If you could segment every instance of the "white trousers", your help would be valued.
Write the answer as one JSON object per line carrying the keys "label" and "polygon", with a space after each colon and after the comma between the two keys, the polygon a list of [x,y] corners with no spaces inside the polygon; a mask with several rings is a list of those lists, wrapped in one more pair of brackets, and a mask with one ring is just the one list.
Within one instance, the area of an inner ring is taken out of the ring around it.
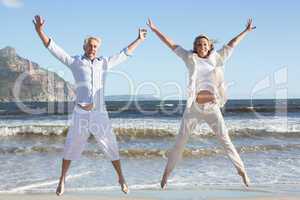
{"label": "white trousers", "polygon": [[168,173],[169,175],[174,168],[177,162],[181,159],[184,147],[188,139],[189,135],[194,129],[196,125],[203,121],[207,123],[212,130],[216,135],[219,141],[224,148],[226,153],[232,162],[236,169],[245,172],[244,165],[240,157],[230,139],[222,114],[218,105],[214,103],[208,103],[200,105],[197,103],[193,103],[191,107],[186,109],[183,115],[183,118],[181,122],[180,129],[178,135],[176,139],[176,144],[170,152],[168,156],[168,160],[166,168],[167,175]]}
{"label": "white trousers", "polygon": [[119,151],[118,146],[115,135],[112,128],[107,112],[92,111],[88,111],[84,110],[77,106],[75,106],[72,116],[71,124],[69,128],[65,144],[63,156],[64,160],[78,160],[82,153],[89,137],[91,133],[95,138],[97,142],[102,149],[107,158],[113,161],[115,160],[119,160]]}

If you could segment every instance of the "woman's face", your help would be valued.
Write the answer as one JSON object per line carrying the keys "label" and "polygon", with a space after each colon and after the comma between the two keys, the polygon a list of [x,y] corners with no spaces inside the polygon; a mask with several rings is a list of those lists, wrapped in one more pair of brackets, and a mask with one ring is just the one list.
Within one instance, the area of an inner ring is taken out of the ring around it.
{"label": "woman's face", "polygon": [[195,49],[197,54],[198,54],[198,56],[202,58],[206,58],[208,55],[211,47],[210,46],[209,41],[205,38],[202,38],[198,39],[195,45]]}

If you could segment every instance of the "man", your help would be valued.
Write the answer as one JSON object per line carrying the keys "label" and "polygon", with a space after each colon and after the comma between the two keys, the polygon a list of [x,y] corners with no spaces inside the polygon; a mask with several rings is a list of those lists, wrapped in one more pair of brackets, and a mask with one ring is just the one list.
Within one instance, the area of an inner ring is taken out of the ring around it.
{"label": "man", "polygon": [[65,177],[72,160],[77,160],[79,159],[89,135],[93,134],[98,143],[102,148],[106,156],[111,160],[119,179],[119,183],[123,192],[127,194],[129,190],[122,173],[117,142],[106,109],[104,99],[104,87],[106,72],[114,66],[126,60],[145,38],[147,31],[146,29],[139,29],[138,38],[135,40],[119,53],[113,56],[107,58],[97,57],[97,53],[101,44],[101,40],[96,37],[89,37],[85,39],[83,47],[84,51],[84,55],[80,56],[70,56],[50,38],[44,32],[44,27],[45,21],[42,17],[37,15],[33,21],[37,33],[45,46],[52,54],[72,71],[76,84],[76,105],[72,117],[71,125],[69,129],[65,144],[62,165],[61,175],[56,192],[58,196],[62,195],[64,192]]}

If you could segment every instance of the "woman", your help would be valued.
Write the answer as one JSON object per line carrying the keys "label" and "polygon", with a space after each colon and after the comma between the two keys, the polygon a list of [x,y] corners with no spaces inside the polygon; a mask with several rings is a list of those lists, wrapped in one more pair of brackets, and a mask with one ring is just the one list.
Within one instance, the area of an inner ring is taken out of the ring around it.
{"label": "woman", "polygon": [[233,163],[238,173],[242,178],[244,184],[248,187],[250,181],[248,177],[243,163],[240,157],[232,143],[228,134],[220,108],[226,103],[225,87],[223,81],[223,66],[232,53],[234,47],[250,32],[255,28],[252,23],[252,19],[249,20],[245,29],[239,35],[232,39],[229,43],[219,50],[215,51],[212,41],[205,35],[200,35],[195,38],[193,50],[192,51],[188,51],[175,43],[168,37],[161,32],[150,19],[149,19],[147,24],[156,35],[184,61],[189,73],[189,80],[187,106],[183,115],[179,132],[176,140],[176,144],[169,154],[167,163],[161,182],[161,188],[165,188],[168,177],[176,164],[180,159],[189,134],[202,119],[209,125],[213,132],[217,135],[218,139],[223,146],[228,156]]}

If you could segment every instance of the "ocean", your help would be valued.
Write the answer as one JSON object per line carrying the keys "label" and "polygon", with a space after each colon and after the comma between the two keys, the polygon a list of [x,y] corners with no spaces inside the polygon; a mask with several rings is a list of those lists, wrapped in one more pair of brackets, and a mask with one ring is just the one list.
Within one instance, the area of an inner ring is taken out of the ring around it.
{"label": "ocean", "polygon": [[[18,103],[0,103],[0,193],[54,192],[60,175],[61,159],[66,133],[74,103],[70,102],[62,103],[34,103],[26,102],[21,110]],[[243,160],[253,185],[258,187],[261,185],[268,186],[300,184],[300,99],[278,100],[267,99],[265,100],[230,100],[222,110],[232,140]],[[110,101],[106,104],[119,144],[122,166],[125,177],[130,188],[147,190],[158,189],[160,180],[166,161],[168,150],[174,145],[182,114],[185,107],[185,101],[137,101],[129,103],[125,101]],[[191,135],[186,147],[182,161],[179,163],[170,177],[168,187],[175,189],[190,188],[199,188],[207,186],[231,187],[242,187],[242,182],[236,171],[212,132],[206,124],[199,124]],[[102,191],[119,190],[116,175],[110,162],[106,159],[91,135],[81,160],[72,162],[66,185],[66,191]]]}

